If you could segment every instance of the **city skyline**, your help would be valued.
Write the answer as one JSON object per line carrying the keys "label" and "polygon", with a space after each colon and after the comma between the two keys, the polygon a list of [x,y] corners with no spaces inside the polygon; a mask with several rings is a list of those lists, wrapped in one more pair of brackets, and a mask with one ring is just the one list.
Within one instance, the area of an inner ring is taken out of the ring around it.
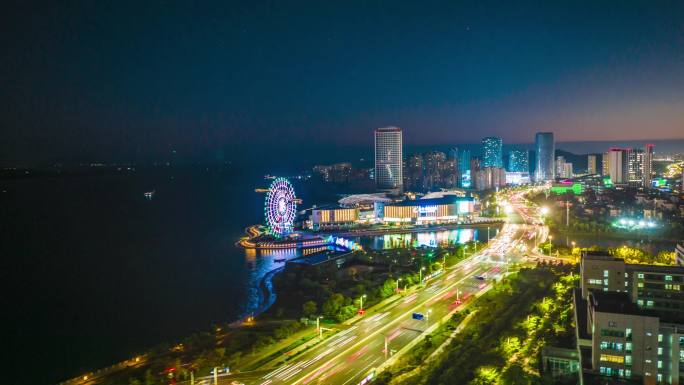
{"label": "city skyline", "polygon": [[601,2],[582,0],[570,2],[523,0],[334,2],[174,1],[135,2],[10,2],[3,7],[0,89],[0,253],[3,257],[3,313],[4,383],[79,385],[345,385],[578,384],[619,383],[684,385],[684,0]]}

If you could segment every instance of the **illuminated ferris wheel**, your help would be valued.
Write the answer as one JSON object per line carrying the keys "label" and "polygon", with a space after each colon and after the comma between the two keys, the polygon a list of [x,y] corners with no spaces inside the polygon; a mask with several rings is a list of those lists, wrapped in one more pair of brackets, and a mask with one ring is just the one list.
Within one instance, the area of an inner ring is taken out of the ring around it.
{"label": "illuminated ferris wheel", "polygon": [[277,237],[283,237],[292,231],[296,213],[296,200],[294,189],[291,183],[286,178],[277,178],[271,184],[267,192],[265,200],[265,217],[267,225],[271,234]]}

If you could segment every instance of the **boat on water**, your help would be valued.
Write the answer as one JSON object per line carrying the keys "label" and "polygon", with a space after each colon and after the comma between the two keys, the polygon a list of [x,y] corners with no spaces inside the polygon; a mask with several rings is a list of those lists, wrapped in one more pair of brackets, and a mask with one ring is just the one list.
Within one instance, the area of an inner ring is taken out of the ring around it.
{"label": "boat on water", "polygon": [[273,262],[281,263],[286,261],[288,259],[284,258],[278,258],[273,260],[275,261]]}
{"label": "boat on water", "polygon": [[144,193],[145,198],[150,199],[152,199],[155,193],[155,190],[150,191]]}

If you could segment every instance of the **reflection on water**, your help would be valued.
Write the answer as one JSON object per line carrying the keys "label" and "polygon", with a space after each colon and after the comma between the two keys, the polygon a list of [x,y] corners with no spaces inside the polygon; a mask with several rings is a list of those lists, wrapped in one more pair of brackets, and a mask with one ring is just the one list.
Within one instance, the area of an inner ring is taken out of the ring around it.
{"label": "reflection on water", "polygon": [[[261,282],[265,275],[269,272],[285,265],[285,260],[289,260],[303,255],[302,250],[296,249],[278,249],[266,250],[244,249],[245,262],[249,275],[249,281],[253,283],[249,286],[246,310],[241,316],[245,316],[251,314],[262,306],[264,300]],[[310,250],[304,250],[308,253]]]}
{"label": "reflection on water", "polygon": [[426,247],[451,246],[461,244],[475,240],[479,242],[486,242],[490,236],[493,237],[498,233],[498,227],[492,227],[489,231],[482,229],[467,228],[450,230],[400,234],[389,234],[380,236],[364,237],[357,238],[357,240],[363,247],[377,250],[397,248],[428,246]]}
{"label": "reflection on water", "polygon": [[[396,248],[428,246],[426,247],[451,246],[476,240],[480,242],[487,242],[490,237],[494,237],[498,232],[499,228],[493,226],[489,228],[466,228],[449,230],[399,234],[391,234],[375,236],[360,237],[353,239],[365,248],[379,250]],[[264,302],[263,294],[260,283],[268,273],[285,265],[285,261],[323,251],[328,249],[328,246],[308,249],[284,249],[262,250],[244,249],[245,263],[249,272],[251,284],[249,290],[246,311],[243,315],[248,315],[260,308]]]}

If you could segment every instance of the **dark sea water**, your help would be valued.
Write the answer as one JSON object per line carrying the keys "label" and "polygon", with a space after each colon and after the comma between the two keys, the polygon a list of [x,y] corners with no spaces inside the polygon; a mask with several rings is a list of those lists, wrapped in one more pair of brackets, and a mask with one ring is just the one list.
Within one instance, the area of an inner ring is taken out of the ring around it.
{"label": "dark sea water", "polygon": [[[254,191],[255,187],[266,187],[269,183],[260,172],[247,173],[243,167],[188,167],[184,168],[157,168],[93,176],[47,177],[0,181],[0,242],[2,295],[3,363],[15,370],[7,373],[15,384],[41,384],[54,383],[131,357],[163,342],[171,342],[220,322],[230,322],[259,308],[262,298],[258,283],[266,273],[282,265],[274,259],[298,257],[298,251],[281,250],[260,252],[240,249],[234,245],[246,226],[262,221],[264,196]],[[474,239],[486,242],[487,230],[459,229],[444,231],[368,238],[361,241],[366,247],[376,248],[462,243]],[[306,208],[315,203],[335,201],[337,194],[329,186],[311,181],[293,183]],[[144,191],[156,191],[151,201],[145,198]]]}
{"label": "dark sea water", "polygon": [[[264,272],[272,269],[272,257],[247,254],[233,245],[246,225],[261,222],[263,195],[254,192],[254,188],[268,185],[260,175],[247,175],[241,170],[196,167],[187,169],[157,169],[110,175],[25,179],[0,182],[0,244],[2,293],[2,366],[15,368],[4,374],[16,378],[12,383],[54,383],[91,369],[111,364],[165,341],[172,341],[198,330],[209,328],[212,323],[231,321],[258,306],[259,292],[255,283]],[[146,200],[144,191],[156,190],[153,199]]]}

